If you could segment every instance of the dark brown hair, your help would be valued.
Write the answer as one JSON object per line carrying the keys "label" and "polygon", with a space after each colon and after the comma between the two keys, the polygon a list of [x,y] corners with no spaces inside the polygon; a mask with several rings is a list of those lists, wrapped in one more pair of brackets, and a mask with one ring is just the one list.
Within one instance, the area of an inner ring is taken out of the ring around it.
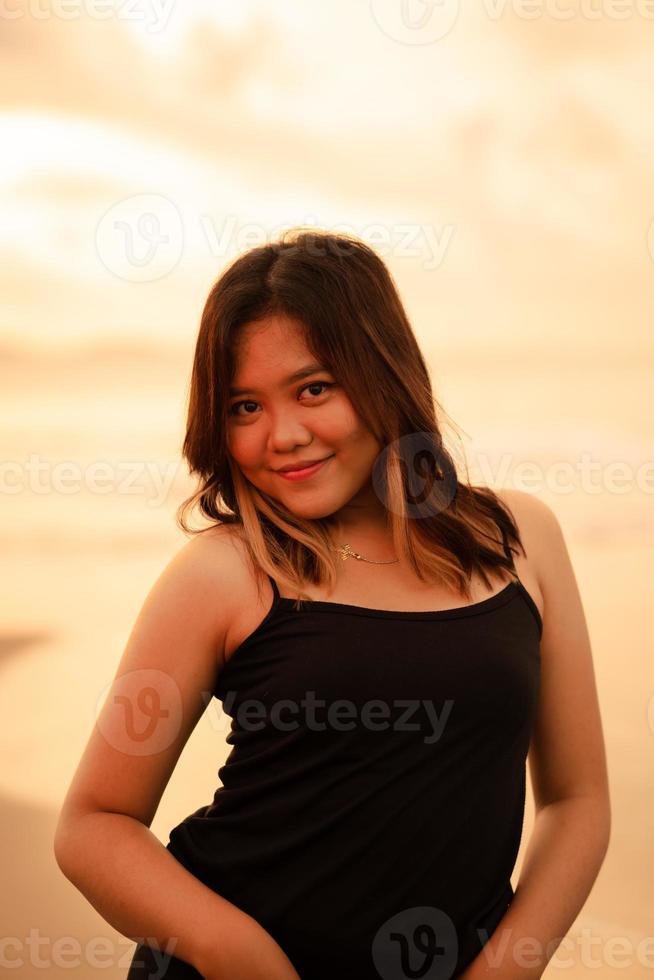
{"label": "dark brown hair", "polygon": [[440,582],[470,600],[470,578],[476,571],[490,588],[489,569],[514,579],[511,542],[524,551],[517,527],[508,508],[489,487],[475,487],[459,479],[453,459],[443,442],[439,417],[445,414],[432,393],[428,371],[389,270],[374,250],[355,236],[294,228],[271,243],[250,250],[233,261],[214,284],[204,305],[193,363],[183,455],[199,482],[198,490],[179,506],[177,523],[189,535],[208,529],[191,529],[185,517],[196,504],[212,526],[229,524],[236,528],[255,567],[288,584],[303,596],[303,583],[335,583],[336,561],[328,532],[330,518],[311,520],[299,517],[245,479],[227,451],[229,388],[235,372],[235,346],[241,326],[280,313],[304,327],[308,349],[335,377],[365,424],[384,447],[373,469],[374,488],[388,509],[396,554],[404,556],[421,580]]}

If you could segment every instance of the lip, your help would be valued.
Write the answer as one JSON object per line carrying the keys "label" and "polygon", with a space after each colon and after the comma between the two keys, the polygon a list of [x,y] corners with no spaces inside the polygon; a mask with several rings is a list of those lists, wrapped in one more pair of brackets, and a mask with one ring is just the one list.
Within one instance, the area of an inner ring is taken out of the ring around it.
{"label": "lip", "polygon": [[309,478],[319,471],[326,463],[333,458],[333,454],[325,458],[310,466],[300,469],[285,471],[276,470],[277,475],[287,480],[293,481],[297,481]]}

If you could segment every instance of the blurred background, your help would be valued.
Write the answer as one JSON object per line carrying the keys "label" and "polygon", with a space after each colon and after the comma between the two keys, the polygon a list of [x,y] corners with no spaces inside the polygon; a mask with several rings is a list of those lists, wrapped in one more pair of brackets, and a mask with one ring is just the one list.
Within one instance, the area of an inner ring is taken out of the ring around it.
{"label": "blurred background", "polygon": [[[653,422],[654,137],[650,110],[653,75],[654,10],[638,0],[457,2],[453,0],[257,0],[135,0],[15,0],[0,11],[0,204],[2,512],[0,557],[2,580],[0,793],[3,797],[2,967],[20,978],[64,975],[124,977],[135,945],[111,928],[59,872],[51,848],[56,816],[141,604],[163,567],[186,539],[174,523],[175,509],[193,487],[180,455],[189,378],[200,314],[211,285],[231,258],[295,225],[352,231],[375,247],[391,269],[432,372],[435,393],[460,435],[449,444],[474,481],[541,494],[560,518],[576,572],[590,630],[610,768],[614,820],[610,850],[589,899],[546,975],[640,978],[654,967],[651,818],[654,799],[651,601]],[[214,700],[191,736],[151,827],[165,844],[170,827],[212,798],[226,753],[226,721]],[[533,816],[529,797],[515,887]]]}

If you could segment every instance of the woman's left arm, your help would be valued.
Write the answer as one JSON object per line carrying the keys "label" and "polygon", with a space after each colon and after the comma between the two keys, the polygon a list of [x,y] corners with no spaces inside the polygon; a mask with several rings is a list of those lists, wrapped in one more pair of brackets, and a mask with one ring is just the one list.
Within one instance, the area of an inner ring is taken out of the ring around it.
{"label": "woman's left arm", "polygon": [[530,980],[540,977],[585,903],[604,860],[610,839],[611,816],[607,765],[589,636],[577,583],[559,523],[551,509],[536,497],[517,491],[503,492],[518,522],[525,548],[532,553],[544,603],[539,704],[528,757],[536,815],[513,901],[486,945],[461,975],[462,980]]}

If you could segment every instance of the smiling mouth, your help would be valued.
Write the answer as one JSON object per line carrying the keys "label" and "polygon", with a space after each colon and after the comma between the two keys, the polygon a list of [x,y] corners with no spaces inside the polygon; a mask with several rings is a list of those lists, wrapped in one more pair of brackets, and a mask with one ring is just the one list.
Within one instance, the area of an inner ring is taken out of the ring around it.
{"label": "smiling mouth", "polygon": [[285,479],[292,481],[307,478],[318,472],[327,462],[333,458],[333,454],[321,460],[301,469],[296,469],[284,471],[280,470],[276,471],[277,475]]}
{"label": "smiling mouth", "polygon": [[322,462],[330,457],[324,457],[317,460],[311,461],[301,464],[297,465],[289,464],[288,466],[277,469],[276,472],[286,472],[297,471],[303,469],[307,469],[311,466],[317,465],[317,463]]}

